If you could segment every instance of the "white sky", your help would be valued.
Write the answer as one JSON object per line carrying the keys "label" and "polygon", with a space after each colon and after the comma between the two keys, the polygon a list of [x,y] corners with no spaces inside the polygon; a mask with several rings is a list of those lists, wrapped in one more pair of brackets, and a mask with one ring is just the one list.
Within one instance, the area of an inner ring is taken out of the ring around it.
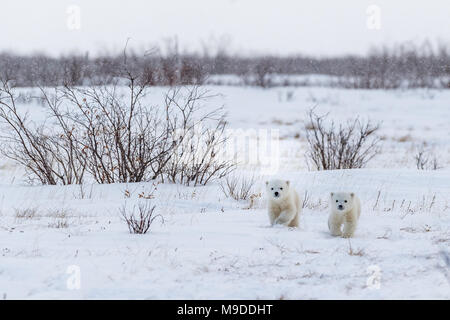
{"label": "white sky", "polygon": [[[232,52],[285,54],[294,53],[332,55],[349,53],[365,54],[372,45],[390,44],[406,41],[419,42],[426,38],[436,42],[440,41],[450,43],[450,0],[444,0],[338,0],[162,0],[158,1],[150,0],[70,0],[0,0],[0,51],[7,50],[21,53],[44,52],[55,55],[72,51],[98,53],[107,50],[118,50],[124,47],[127,38],[131,38],[130,44],[136,48],[146,49],[166,38],[177,36],[182,49],[200,50],[202,41],[214,46],[221,42]],[[374,3],[381,9],[381,30],[369,30],[366,25],[368,17],[365,9]],[[67,9],[72,4],[80,7],[80,30],[70,30],[67,26]]]}

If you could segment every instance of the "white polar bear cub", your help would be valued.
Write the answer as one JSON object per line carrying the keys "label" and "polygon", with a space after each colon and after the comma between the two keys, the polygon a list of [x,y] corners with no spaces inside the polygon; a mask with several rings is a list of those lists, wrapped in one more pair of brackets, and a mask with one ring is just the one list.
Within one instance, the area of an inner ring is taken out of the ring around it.
{"label": "white polar bear cub", "polygon": [[266,186],[268,202],[268,213],[271,225],[280,224],[291,227],[298,227],[300,210],[301,210],[300,203],[300,199],[294,188],[290,186],[290,182],[285,180],[272,180],[266,182]]}
{"label": "white polar bear cub", "polygon": [[[328,226],[330,231],[333,236],[341,236],[345,238],[353,237],[357,224],[360,214],[361,210],[360,199],[353,193],[348,193],[342,192],[340,193],[331,193],[330,202],[331,212],[328,221]],[[341,232],[341,225],[344,224],[343,230]]]}

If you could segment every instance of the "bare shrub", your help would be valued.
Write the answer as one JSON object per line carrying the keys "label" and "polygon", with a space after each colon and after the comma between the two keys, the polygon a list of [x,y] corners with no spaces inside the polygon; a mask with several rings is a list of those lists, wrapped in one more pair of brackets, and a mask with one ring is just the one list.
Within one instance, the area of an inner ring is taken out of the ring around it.
{"label": "bare shrub", "polygon": [[261,207],[261,201],[260,201],[262,197],[262,193],[260,192],[258,193],[254,193],[250,194],[249,199],[249,205],[245,209],[249,210],[255,207]]}
{"label": "bare shrub", "polygon": [[220,182],[220,187],[224,195],[228,198],[232,198],[237,201],[242,200],[249,200],[252,195],[254,195],[253,189],[256,182],[256,180],[254,176],[249,177],[233,175],[228,175],[225,180]]}
{"label": "bare shrub", "polygon": [[1,138],[3,146],[1,150],[2,154],[8,158],[13,160],[23,166],[29,174],[31,180],[37,179],[43,184],[51,184],[49,185],[80,183],[83,179],[85,165],[76,155],[76,148],[69,129],[64,133],[52,131],[46,124],[36,125],[31,121],[28,120],[28,115],[20,113],[17,108],[11,82],[7,80],[2,80],[0,88],[0,119],[3,125]]}
{"label": "bare shrub", "polygon": [[422,170],[437,170],[441,168],[438,162],[438,158],[433,154],[431,150],[426,148],[426,147],[423,143],[422,145],[418,147],[417,152],[415,156],[415,160],[417,169]]}
{"label": "bare shrub", "polygon": [[134,206],[130,213],[125,205],[120,209],[120,213],[122,217],[127,224],[130,233],[135,234],[143,234],[147,233],[155,219],[159,217],[164,221],[161,215],[155,215],[154,213],[156,206],[152,206],[149,201],[144,201],[135,206]]}
{"label": "bare shrub", "polygon": [[214,109],[208,112],[202,112],[201,101],[208,97],[208,91],[204,91],[197,87],[195,87],[183,95],[180,87],[169,91],[165,98],[165,104],[167,108],[174,110],[173,115],[170,121],[172,138],[176,143],[174,150],[163,171],[163,176],[173,183],[180,183],[186,185],[204,185],[213,179],[222,178],[234,169],[235,165],[234,160],[221,157],[221,153],[223,150],[228,137],[224,134],[227,123],[225,120],[225,114],[222,108]]}
{"label": "bare shrub", "polygon": [[24,219],[28,220],[29,219],[33,219],[40,216],[39,215],[38,208],[34,207],[30,207],[32,208],[18,208],[14,209],[16,219]]}
{"label": "bare shrub", "polygon": [[62,90],[62,95],[71,103],[64,109],[52,104],[52,111],[67,137],[73,138],[80,147],[77,154],[86,165],[86,169],[98,183],[133,182],[154,179],[160,175],[162,168],[159,164],[166,164],[174,144],[170,139],[168,123],[164,119],[163,114],[156,109],[144,105],[142,100],[145,95],[146,84],[139,84],[131,74],[128,78],[128,98],[121,96],[120,89],[115,86],[109,87],[93,87],[86,89],[76,88],[65,86]]}
{"label": "bare shrub", "polygon": [[[373,48],[364,56],[319,57],[298,55],[280,56],[247,56],[232,54],[227,50],[229,43],[223,42],[217,50],[209,50],[205,44],[203,54],[180,50],[178,40],[173,38],[167,40],[163,46],[157,45],[150,50],[130,54],[129,64],[153,85],[201,84],[209,75],[236,75],[242,78],[241,84],[268,87],[275,85],[293,85],[297,86],[314,85],[316,81],[300,80],[291,77],[280,78],[279,75],[309,75],[314,74],[329,75],[334,77],[322,83],[327,85],[347,88],[390,89],[406,87],[450,88],[450,54],[448,43],[432,43],[426,40],[421,44],[411,42]],[[51,57],[40,54],[26,55],[19,55],[8,53],[0,53],[0,75],[8,77],[14,76],[18,86],[30,87],[39,84],[45,86],[57,86],[67,82],[73,85],[93,84],[100,79],[107,79],[110,84],[120,74],[121,58],[119,53],[104,54],[93,58],[86,54],[74,54],[58,57]]]}
{"label": "bare shrub", "polygon": [[54,209],[49,209],[45,216],[48,217],[64,219],[69,217],[72,216],[73,216],[73,212],[69,209],[63,208],[58,208]]}
{"label": "bare shrub", "polygon": [[412,139],[411,135],[407,134],[409,135],[405,135],[397,138],[395,140],[402,143],[405,142],[411,141]]}
{"label": "bare shrub", "polygon": [[69,222],[64,218],[58,218],[53,222],[49,223],[48,226],[49,228],[64,229],[69,227]]}
{"label": "bare shrub", "polygon": [[379,128],[379,124],[374,125],[368,120],[365,124],[357,118],[349,122],[345,125],[336,126],[333,120],[327,127],[325,122],[327,119],[327,115],[321,116],[316,115],[312,109],[309,113],[309,123],[306,124],[306,136],[309,149],[306,155],[307,159],[308,165],[312,164],[316,170],[351,169],[364,167],[379,151],[378,145],[380,140],[375,134]]}
{"label": "bare shrub", "polygon": [[327,208],[328,207],[328,203],[320,198],[316,199],[317,200],[312,199],[310,194],[306,189],[302,198],[302,208],[304,209],[306,208],[312,210],[323,210]]}
{"label": "bare shrub", "polygon": [[254,68],[255,82],[256,85],[261,87],[266,88],[270,87],[272,84],[272,80],[271,75],[273,72],[274,68],[273,63],[269,57],[263,57],[265,58],[260,58],[257,62]]}
{"label": "bare shrub", "polygon": [[179,82],[184,85],[194,84],[195,85],[200,85],[204,83],[207,77],[207,73],[205,68],[201,61],[200,61],[194,57],[189,56],[185,56],[181,58],[180,78]]}
{"label": "bare shrub", "polygon": [[89,185],[88,189],[86,189],[86,184],[82,183],[78,185],[78,194],[74,194],[74,198],[79,199],[92,199],[93,197],[93,191],[94,185],[92,184]]}
{"label": "bare shrub", "polygon": [[137,198],[140,199],[147,199],[147,200],[156,198],[155,197],[155,192],[157,191],[159,183],[158,182],[154,182],[150,184],[144,184],[146,185],[142,187],[140,192],[138,192],[136,188],[132,190],[127,186],[125,190],[123,190],[124,197],[126,198],[130,198],[134,197],[137,192]]}
{"label": "bare shrub", "polygon": [[348,240],[348,246],[349,244],[348,251],[348,255],[353,256],[364,256],[365,254],[364,250],[361,248],[356,249],[356,250],[352,248],[352,246],[350,240]]}
{"label": "bare shrub", "polygon": [[180,95],[181,89],[172,89],[168,93],[163,107],[149,106],[145,98],[150,84],[125,68],[125,80],[127,85],[124,89],[117,81],[112,85],[105,85],[86,87],[73,87],[66,84],[51,94],[42,89],[47,111],[52,123],[36,125],[17,109],[13,92],[9,81],[4,81],[0,93],[0,119],[3,120],[2,151],[5,156],[24,166],[31,181],[37,179],[43,184],[82,184],[86,173],[98,183],[121,183],[146,181],[158,179],[186,184],[203,185],[215,178],[221,178],[235,166],[233,162],[216,156],[222,150],[226,140],[225,131],[226,126],[225,115],[221,108],[206,112],[202,111],[202,102],[210,96],[197,87],[185,88],[186,97]]}
{"label": "bare shrub", "polygon": [[306,189],[304,192],[304,195],[302,199],[302,207],[303,209],[307,207],[310,202],[310,196],[308,191]]}
{"label": "bare shrub", "polygon": [[48,226],[50,228],[68,228],[69,226],[69,222],[68,220],[69,216],[72,216],[72,212],[70,210],[63,208],[58,208],[56,209],[52,209],[47,212],[46,217],[54,218],[53,219],[54,221],[49,223]]}

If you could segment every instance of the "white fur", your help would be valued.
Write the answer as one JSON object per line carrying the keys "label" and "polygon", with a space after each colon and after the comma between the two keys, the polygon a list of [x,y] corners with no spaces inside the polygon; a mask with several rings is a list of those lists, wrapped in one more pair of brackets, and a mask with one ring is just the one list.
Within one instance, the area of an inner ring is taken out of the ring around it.
{"label": "white fur", "polygon": [[[360,199],[353,193],[349,193],[342,192],[338,193],[331,193],[330,200],[330,209],[331,207],[330,215],[328,221],[328,225],[330,232],[333,236],[341,236],[345,238],[353,237],[354,233],[356,229],[360,214],[361,210]],[[340,229],[343,224],[343,230]]]}
{"label": "white fur", "polygon": [[276,224],[292,227],[298,227],[299,221],[299,215],[301,210],[300,199],[295,189],[291,186],[289,181],[283,180],[273,180],[266,182],[266,187],[268,202],[268,212],[270,223],[272,226]]}

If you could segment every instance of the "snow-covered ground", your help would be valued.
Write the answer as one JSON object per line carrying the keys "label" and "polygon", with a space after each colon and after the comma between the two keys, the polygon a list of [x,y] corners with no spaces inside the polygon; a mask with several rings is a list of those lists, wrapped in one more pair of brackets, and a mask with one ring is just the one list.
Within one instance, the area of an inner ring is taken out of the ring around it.
{"label": "snow-covered ground", "polygon": [[[375,91],[288,87],[268,89],[210,86],[210,92],[220,94],[210,101],[212,106],[223,105],[227,109],[230,128],[243,130],[279,129],[280,162],[275,175],[291,180],[305,201],[299,229],[269,227],[263,195],[264,182],[268,177],[258,167],[242,165],[238,171],[245,176],[253,174],[258,178],[253,191],[257,199],[249,210],[249,202],[226,198],[217,181],[205,187],[190,187],[159,183],[152,202],[165,221],[157,219],[146,235],[131,235],[118,211],[125,204],[129,209],[141,202],[139,193],[150,194],[154,188],[151,183],[73,186],[29,186],[24,182],[22,171],[11,162],[0,159],[0,298],[48,299],[53,298],[88,299],[333,299],[450,298],[450,107],[450,91],[425,90],[395,91]],[[307,170],[304,154],[306,149],[304,129],[306,111],[315,105],[318,113],[328,112],[338,122],[357,116],[381,122],[382,150],[365,169],[318,172]],[[355,237],[349,240],[330,236],[327,229],[328,193],[340,190],[352,190],[358,194],[363,204],[362,216]],[[416,170],[414,160],[415,148],[425,142],[438,159],[441,170]],[[21,104],[37,122],[46,117],[37,104]],[[166,88],[155,88],[150,98],[157,102]]]}

